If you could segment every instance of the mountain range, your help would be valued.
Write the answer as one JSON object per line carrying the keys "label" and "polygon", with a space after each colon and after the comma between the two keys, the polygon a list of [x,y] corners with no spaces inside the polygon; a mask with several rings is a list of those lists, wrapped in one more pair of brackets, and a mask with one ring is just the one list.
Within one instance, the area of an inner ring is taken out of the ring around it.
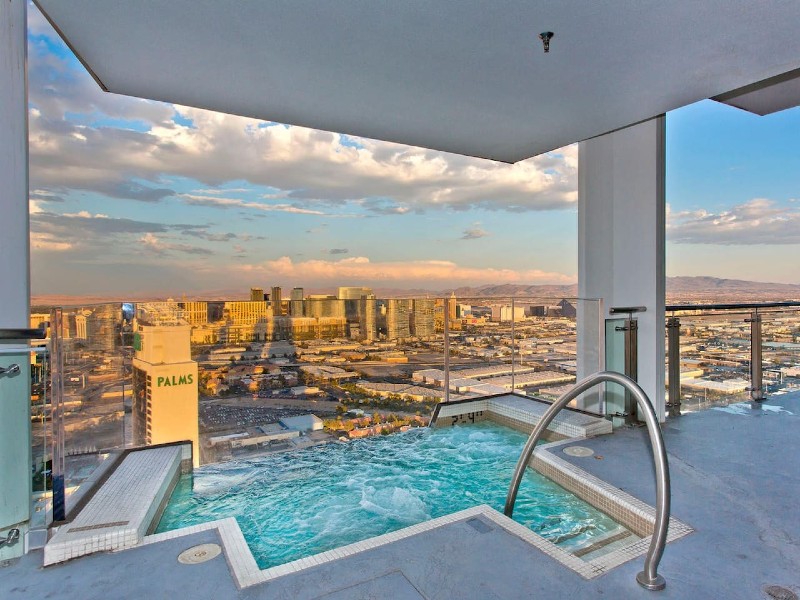
{"label": "mountain range", "polygon": [[[666,286],[667,303],[696,302],[756,302],[800,300],[800,284],[790,284],[759,282],[702,276],[694,277],[667,277]],[[574,298],[578,296],[577,285],[523,285],[511,284],[493,285],[489,284],[484,286],[449,288],[442,290],[384,288],[374,288],[376,297],[448,297],[453,293],[459,298],[504,297],[549,298]],[[72,305],[118,301],[133,301],[164,300],[166,296],[143,296],[139,297],[115,295],[98,296],[37,295],[31,298],[32,306],[45,306]],[[249,290],[213,290],[203,293],[187,295],[185,299],[222,300],[233,300],[246,299]],[[306,289],[306,293],[335,293],[335,288]],[[178,295],[174,295],[175,300],[183,299]]]}

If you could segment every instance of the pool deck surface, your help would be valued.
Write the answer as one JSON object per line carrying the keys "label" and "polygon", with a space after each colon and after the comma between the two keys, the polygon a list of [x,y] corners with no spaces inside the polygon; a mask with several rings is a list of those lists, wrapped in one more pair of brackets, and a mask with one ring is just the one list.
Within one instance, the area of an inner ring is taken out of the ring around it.
{"label": "pool deck surface", "polygon": [[[349,600],[366,598],[429,599],[631,598],[734,599],[768,598],[764,586],[779,585],[800,594],[800,392],[772,398],[760,412],[746,408],[739,413],[711,410],[668,420],[664,430],[672,478],[672,514],[696,531],[668,545],[659,569],[668,582],[665,591],[651,592],[639,587],[634,579],[643,562],[641,557],[588,581],[487,518],[478,516],[483,526],[465,519],[243,589],[237,589],[224,554],[198,565],[178,564],[177,554],[197,544],[222,541],[215,529],[114,553],[100,553],[42,569],[42,551],[35,551],[0,569],[0,595],[5,598],[244,598]],[[574,457],[561,453],[564,459],[651,504],[654,499],[654,474],[644,428],[635,428],[568,444],[590,447],[593,457]]]}

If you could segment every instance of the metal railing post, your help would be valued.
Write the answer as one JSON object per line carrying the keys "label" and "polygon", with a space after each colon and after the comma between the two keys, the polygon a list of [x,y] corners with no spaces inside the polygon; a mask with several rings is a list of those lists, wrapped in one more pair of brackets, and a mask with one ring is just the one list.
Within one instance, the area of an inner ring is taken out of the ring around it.
{"label": "metal railing post", "polygon": [[65,441],[63,396],[64,392],[64,359],[62,342],[63,328],[63,312],[61,308],[55,308],[51,314],[51,335],[50,339],[51,373],[51,401],[52,439],[53,448],[51,453],[52,497],[52,518],[54,522],[64,521],[66,515],[65,506]]}
{"label": "metal railing post", "polygon": [[602,382],[612,382],[622,386],[634,397],[643,416],[646,424],[652,449],[656,479],[656,514],[653,533],[644,564],[644,570],[637,574],[636,579],[641,586],[651,590],[662,590],[666,585],[665,579],[657,573],[657,568],[664,551],[670,514],[670,480],[667,456],[659,423],[651,402],[638,384],[630,378],[619,373],[604,371],[590,375],[583,379],[551,405],[541,418],[525,445],[516,466],[507,496],[504,512],[506,516],[512,517],[518,491],[521,481],[537,443],[546,429],[558,413],[572,400],[588,389]]}
{"label": "metal railing post", "polygon": [[745,320],[751,324],[751,367],[750,371],[751,379],[751,384],[749,389],[751,402],[761,402],[765,399],[763,389],[762,366],[762,341],[761,316],[756,309],[751,314],[750,318]]}
{"label": "metal railing post", "polygon": [[668,378],[669,384],[668,393],[669,401],[667,405],[669,409],[669,417],[681,416],[680,356],[680,319],[677,317],[670,317],[667,321],[668,359]]}
{"label": "metal railing post", "polygon": [[515,333],[515,301],[513,297],[511,300],[511,368],[511,393],[515,393],[515,348],[516,344]]}
{"label": "metal railing post", "polygon": [[444,386],[445,390],[444,395],[444,402],[446,403],[450,401],[450,359],[449,336],[449,312],[450,304],[449,299],[445,299],[444,304],[444,319],[443,324],[444,346]]}

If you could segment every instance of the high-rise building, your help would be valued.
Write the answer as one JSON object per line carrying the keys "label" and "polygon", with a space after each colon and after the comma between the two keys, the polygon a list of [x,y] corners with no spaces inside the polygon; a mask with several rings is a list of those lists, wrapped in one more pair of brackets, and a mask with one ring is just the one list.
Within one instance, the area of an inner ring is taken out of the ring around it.
{"label": "high-rise building", "polygon": [[376,310],[376,301],[372,289],[367,287],[339,287],[337,293],[338,299],[343,300],[348,327],[351,338],[369,341],[376,339],[377,335]]}
{"label": "high-rise building", "polygon": [[435,336],[435,325],[434,321],[435,303],[435,299],[414,299],[410,322],[411,335],[420,338],[425,338]]}
{"label": "high-rise building", "polygon": [[108,303],[110,304],[104,304],[88,309],[87,322],[87,339],[90,346],[96,351],[113,352],[116,346],[118,339],[118,333],[117,326],[121,321],[121,304]]}
{"label": "high-rise building", "polygon": [[371,288],[363,287],[339,287],[337,295],[339,299],[346,300],[356,300],[373,295],[373,292]]}
{"label": "high-rise building", "polygon": [[346,321],[344,317],[277,317],[273,320],[274,326],[271,341],[283,340],[302,341],[321,339],[331,339],[344,337],[346,329]]}
{"label": "high-rise building", "polygon": [[326,295],[310,295],[306,301],[305,312],[307,316],[316,317],[333,317],[340,318],[346,316],[345,305],[345,300],[336,299],[336,296]]}
{"label": "high-rise building", "polygon": [[254,287],[250,289],[250,301],[254,302],[261,301],[265,300],[264,290],[262,288]]}
{"label": "high-rise building", "polygon": [[134,339],[132,423],[134,445],[149,445],[188,440],[192,442],[194,465],[199,466],[198,397],[198,364],[190,358],[190,325],[143,325],[137,322],[134,328]]}
{"label": "high-rise building", "polygon": [[304,305],[303,307],[304,292],[303,288],[296,287],[292,289],[290,297],[290,308],[289,315],[295,317],[299,317],[304,316]]}
{"label": "high-rise building", "polygon": [[273,312],[267,302],[263,301],[229,301],[224,303],[223,310],[223,319],[234,325],[253,325],[258,322],[272,316]]}
{"label": "high-rise building", "polygon": [[277,286],[271,288],[271,294],[270,298],[274,316],[283,316],[282,301],[282,292],[281,287]]}
{"label": "high-rise building", "polygon": [[411,337],[410,328],[410,317],[412,301],[409,299],[388,299],[382,301],[383,305],[383,320],[385,333],[387,340],[403,340]]}
{"label": "high-rise building", "polygon": [[458,304],[455,292],[452,292],[449,300],[448,301],[447,309],[448,317],[451,322],[457,319],[457,308]]}

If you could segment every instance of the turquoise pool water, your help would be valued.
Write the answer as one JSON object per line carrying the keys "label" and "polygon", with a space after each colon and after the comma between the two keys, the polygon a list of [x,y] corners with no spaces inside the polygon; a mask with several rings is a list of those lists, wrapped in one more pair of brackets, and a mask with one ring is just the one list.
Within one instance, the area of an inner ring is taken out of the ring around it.
{"label": "turquoise pool water", "polygon": [[[156,530],[161,532],[232,516],[236,518],[260,568],[266,568],[352,543],[481,504],[487,504],[502,512],[512,472],[527,436],[513,430],[487,421],[478,424],[436,429],[419,428],[405,432],[269,456],[202,467],[180,480]],[[619,527],[613,520],[529,468],[519,492],[513,518],[566,550]]]}

